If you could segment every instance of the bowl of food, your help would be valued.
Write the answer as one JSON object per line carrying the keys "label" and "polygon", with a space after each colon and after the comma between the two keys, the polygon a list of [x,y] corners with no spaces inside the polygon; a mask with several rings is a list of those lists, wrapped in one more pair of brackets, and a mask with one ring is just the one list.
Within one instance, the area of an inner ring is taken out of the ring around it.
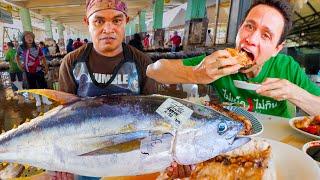
{"label": "bowl of food", "polygon": [[292,118],[289,122],[290,126],[301,133],[313,138],[320,139],[320,115],[316,115],[318,116],[310,116],[298,117]]}
{"label": "bowl of food", "polygon": [[303,151],[304,152],[310,156],[314,161],[316,161],[319,166],[320,166],[320,142],[319,140],[317,141],[312,141],[305,144],[304,145],[302,149]]}

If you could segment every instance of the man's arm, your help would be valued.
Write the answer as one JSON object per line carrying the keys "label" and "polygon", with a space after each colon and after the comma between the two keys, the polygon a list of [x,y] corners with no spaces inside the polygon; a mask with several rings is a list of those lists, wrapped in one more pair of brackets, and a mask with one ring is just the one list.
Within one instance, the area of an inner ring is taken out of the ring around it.
{"label": "man's arm", "polygon": [[268,78],[263,84],[262,82],[262,87],[257,90],[257,93],[264,96],[270,97],[279,101],[286,100],[290,101],[292,103],[307,113],[311,115],[319,115],[320,113],[320,97],[312,94],[287,80],[283,79],[272,78]]}
{"label": "man's arm", "polygon": [[20,55],[19,57],[18,52],[15,57],[15,60],[20,70],[23,71],[23,67],[20,61]]}
{"label": "man's arm", "polygon": [[70,57],[67,55],[62,61],[61,66],[60,64],[59,75],[59,90],[65,92],[75,94],[76,92],[76,85],[74,81],[74,80],[71,70],[71,63],[70,63],[67,58]]}
{"label": "man's arm", "polygon": [[184,83],[189,84],[208,84],[224,76],[237,73],[241,67],[236,59],[232,57],[228,51],[224,50],[220,50],[204,58],[198,65],[194,66],[185,66],[182,60],[172,60],[162,59],[148,66],[147,71],[147,76],[161,83],[170,84]]}

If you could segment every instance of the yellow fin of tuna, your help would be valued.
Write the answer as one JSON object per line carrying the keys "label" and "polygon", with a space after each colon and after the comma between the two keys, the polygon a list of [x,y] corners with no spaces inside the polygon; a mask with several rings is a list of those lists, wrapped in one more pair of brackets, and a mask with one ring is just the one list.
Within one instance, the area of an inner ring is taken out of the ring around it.
{"label": "yellow fin of tuna", "polygon": [[66,104],[74,102],[79,100],[81,99],[77,96],[73,94],[67,93],[64,92],[47,89],[31,89],[29,90],[20,90],[16,92],[21,93],[23,93],[24,92],[36,94],[44,96],[49,98],[53,100],[58,102],[63,105]]}
{"label": "yellow fin of tuna", "polygon": [[111,146],[104,147],[100,149],[95,150],[91,152],[86,153],[79,156],[89,156],[102,155],[118,153],[124,153],[132,151],[140,148],[141,140],[142,139],[136,139],[134,140],[118,144]]}

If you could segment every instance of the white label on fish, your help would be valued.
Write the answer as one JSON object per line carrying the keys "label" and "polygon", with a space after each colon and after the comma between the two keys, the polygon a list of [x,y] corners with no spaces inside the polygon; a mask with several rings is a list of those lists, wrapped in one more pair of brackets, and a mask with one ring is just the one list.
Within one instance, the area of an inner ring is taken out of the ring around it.
{"label": "white label on fish", "polygon": [[160,105],[160,107],[155,111],[164,118],[171,121],[175,122],[176,127],[178,127],[190,118],[193,112],[193,110],[178,102],[172,99],[169,98],[164,102]]}

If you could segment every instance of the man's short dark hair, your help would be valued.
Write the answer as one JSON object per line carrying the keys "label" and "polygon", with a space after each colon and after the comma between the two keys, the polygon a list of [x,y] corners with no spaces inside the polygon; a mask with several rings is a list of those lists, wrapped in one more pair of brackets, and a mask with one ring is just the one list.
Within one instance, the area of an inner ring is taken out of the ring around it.
{"label": "man's short dark hair", "polygon": [[9,41],[11,42],[7,42],[8,47],[13,48],[14,46],[13,42]]}
{"label": "man's short dark hair", "polygon": [[283,31],[278,42],[278,45],[285,41],[286,37],[290,31],[292,27],[292,8],[290,4],[289,0],[255,0],[254,4],[250,7],[246,14],[244,19],[245,19],[251,10],[255,7],[259,5],[266,5],[274,8],[278,10],[282,15],[284,19],[284,26]]}

